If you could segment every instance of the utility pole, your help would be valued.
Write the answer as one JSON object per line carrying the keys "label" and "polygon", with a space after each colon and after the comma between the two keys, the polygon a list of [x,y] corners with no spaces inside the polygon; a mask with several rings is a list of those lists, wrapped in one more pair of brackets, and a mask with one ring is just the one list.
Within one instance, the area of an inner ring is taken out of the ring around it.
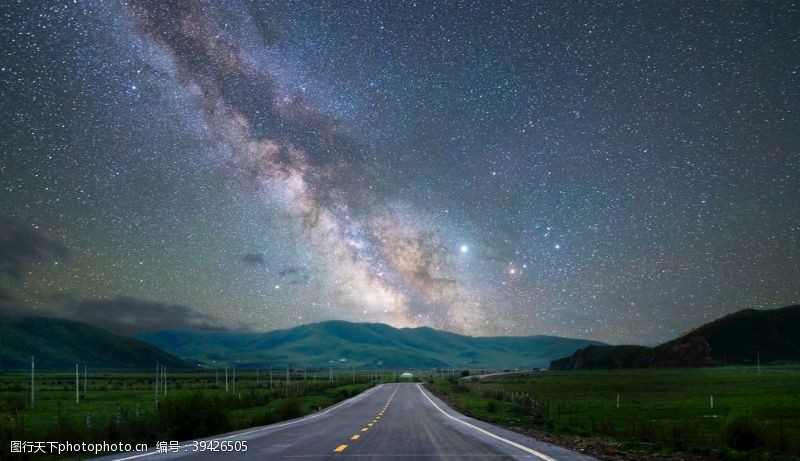
{"label": "utility pole", "polygon": [[155,395],[155,407],[157,410],[158,406],[158,402],[159,384],[159,373],[160,365],[158,361],[157,360],[156,366],[155,379],[154,383]]}
{"label": "utility pole", "polygon": [[218,373],[218,368],[216,364],[216,360],[213,361],[215,372],[215,387],[217,387],[219,386]]}
{"label": "utility pole", "polygon": [[88,399],[87,398],[87,365],[84,365],[84,400]]}
{"label": "utility pole", "polygon": [[164,394],[166,397],[167,391],[167,378],[166,365],[164,365],[163,368],[163,378]]}
{"label": "utility pole", "polygon": [[79,403],[79,366],[76,362],[75,369],[75,388],[76,404]]}
{"label": "utility pole", "polygon": [[354,384],[355,380],[355,375],[354,366],[351,366],[352,376],[352,381]]}
{"label": "utility pole", "polygon": [[228,368],[226,364],[225,371],[225,387],[227,393],[229,389],[228,384]]}
{"label": "utility pole", "polygon": [[236,362],[235,364],[234,362],[232,372],[233,370],[233,379],[232,388],[234,395],[236,392]]}
{"label": "utility pole", "polygon": [[35,365],[34,356],[32,356],[31,361],[31,409],[35,408]]}
{"label": "utility pole", "polygon": [[273,388],[273,378],[272,367],[270,367],[269,370],[270,388]]}
{"label": "utility pole", "polygon": [[290,372],[289,365],[287,365],[286,372],[286,385],[288,386],[290,383]]}

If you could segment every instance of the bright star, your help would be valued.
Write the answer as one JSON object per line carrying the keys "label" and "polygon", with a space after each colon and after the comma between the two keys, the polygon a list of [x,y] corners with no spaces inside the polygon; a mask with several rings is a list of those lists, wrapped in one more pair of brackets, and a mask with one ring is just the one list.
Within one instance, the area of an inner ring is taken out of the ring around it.
{"label": "bright star", "polygon": [[466,245],[461,245],[460,248],[460,252],[463,253],[467,253],[469,251],[469,247]]}

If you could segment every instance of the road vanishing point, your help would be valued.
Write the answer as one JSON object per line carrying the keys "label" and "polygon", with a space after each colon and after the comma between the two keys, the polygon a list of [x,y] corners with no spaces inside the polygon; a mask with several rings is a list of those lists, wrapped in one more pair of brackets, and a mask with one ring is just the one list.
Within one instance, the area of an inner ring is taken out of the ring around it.
{"label": "road vanishing point", "polygon": [[105,460],[135,460],[148,461],[174,459],[209,460],[382,460],[483,460],[589,461],[596,458],[550,444],[459,414],[417,383],[379,385],[343,402],[305,417],[202,439],[206,441],[247,441],[247,450],[238,452],[195,451],[193,442],[181,443],[176,452],[160,453],[155,451],[123,453],[101,458]]}

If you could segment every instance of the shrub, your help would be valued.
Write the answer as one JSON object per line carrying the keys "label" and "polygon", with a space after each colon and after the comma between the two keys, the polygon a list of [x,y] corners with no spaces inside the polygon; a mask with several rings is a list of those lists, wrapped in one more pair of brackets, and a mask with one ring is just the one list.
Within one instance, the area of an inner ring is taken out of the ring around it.
{"label": "shrub", "polygon": [[735,414],[730,417],[724,422],[722,430],[722,442],[728,446],[736,450],[743,451],[751,450],[765,446],[764,430],[759,421],[750,414]]}
{"label": "shrub", "polygon": [[269,411],[265,410],[258,413],[252,417],[250,425],[255,426],[267,425],[276,422],[274,415]]}
{"label": "shrub", "polygon": [[10,445],[12,440],[26,440],[27,434],[25,429],[24,418],[20,417],[13,418],[10,416],[0,415],[0,459],[15,459],[10,452]]}
{"label": "shrub", "polygon": [[28,402],[22,395],[18,394],[11,394],[6,397],[4,405],[6,411],[10,414],[17,413],[26,408]]}
{"label": "shrub", "polygon": [[209,434],[216,434],[229,431],[230,425],[224,400],[197,393],[187,396],[170,396],[161,402],[157,414],[156,421],[161,433],[167,438],[173,440],[184,440],[203,437]]}
{"label": "shrub", "polygon": [[292,419],[298,417],[302,415],[302,410],[300,404],[300,402],[297,398],[291,397],[279,401],[277,406],[276,413],[280,421],[281,420],[287,420]]}
{"label": "shrub", "polygon": [[498,402],[495,400],[488,400],[486,404],[486,410],[491,413],[495,413],[497,411],[498,407]]}

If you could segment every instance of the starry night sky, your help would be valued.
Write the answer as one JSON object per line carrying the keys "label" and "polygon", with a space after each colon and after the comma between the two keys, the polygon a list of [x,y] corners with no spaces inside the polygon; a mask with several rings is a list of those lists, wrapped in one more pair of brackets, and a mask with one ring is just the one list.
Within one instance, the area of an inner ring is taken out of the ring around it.
{"label": "starry night sky", "polygon": [[92,320],[124,319],[132,331],[149,325],[272,329],[329,319],[423,325],[471,334],[553,334],[615,342],[654,344],[706,321],[743,308],[773,308],[800,301],[800,7],[793,1],[589,2],[530,2],[86,1],[67,2],[4,2],[0,19],[0,306],[8,312],[43,313]]}

